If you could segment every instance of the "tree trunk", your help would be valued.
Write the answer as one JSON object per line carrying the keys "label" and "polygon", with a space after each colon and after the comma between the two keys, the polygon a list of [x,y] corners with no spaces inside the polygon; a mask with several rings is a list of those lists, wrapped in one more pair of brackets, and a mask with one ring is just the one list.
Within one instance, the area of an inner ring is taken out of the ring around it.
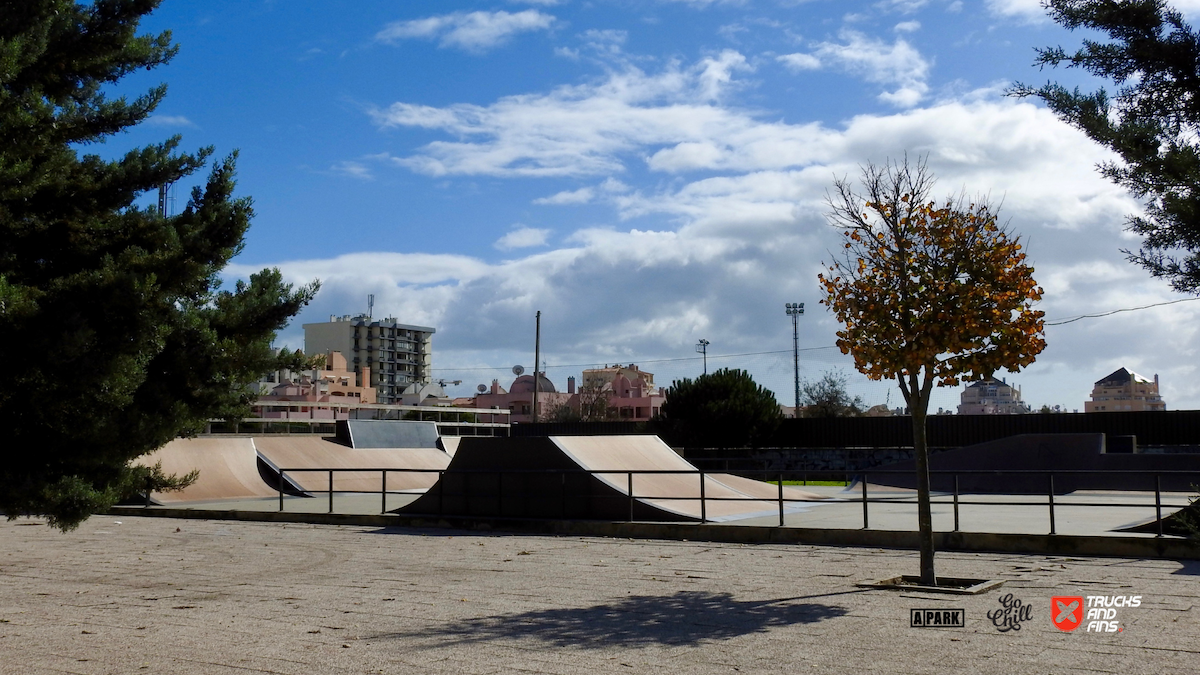
{"label": "tree trunk", "polygon": [[918,517],[920,560],[920,580],[922,585],[937,586],[934,564],[934,551],[931,506],[930,499],[930,484],[928,454],[926,434],[926,418],[928,399],[915,401],[912,410],[913,437],[918,495]]}

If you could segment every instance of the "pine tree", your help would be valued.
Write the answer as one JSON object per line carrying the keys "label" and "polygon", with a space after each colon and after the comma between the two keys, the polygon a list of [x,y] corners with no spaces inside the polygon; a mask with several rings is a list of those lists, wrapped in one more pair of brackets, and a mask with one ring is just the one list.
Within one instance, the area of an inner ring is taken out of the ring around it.
{"label": "pine tree", "polygon": [[166,95],[163,84],[132,100],[108,97],[103,90],[129,73],[165,64],[177,53],[170,34],[136,35],[139,20],[158,6],[158,0],[97,0],[91,5],[65,0],[0,0],[0,344],[5,360],[0,412],[5,440],[0,446],[0,508],[11,518],[24,513],[44,514],[54,526],[68,529],[137,490],[173,484],[160,471],[129,467],[129,462],[181,435],[195,434],[208,418],[241,415],[255,395],[248,385],[281,361],[270,345],[276,333],[315,295],[317,283],[294,290],[276,270],[264,270],[230,289],[220,289],[219,271],[241,250],[252,213],[250,199],[233,197],[235,154],[215,162],[203,187],[196,187],[179,215],[169,216],[134,202],[205,167],[213,149],[179,153],[179,137],[130,151],[116,161],[78,152],[146,119]]}
{"label": "pine tree", "polygon": [[757,446],[770,437],[779,426],[782,416],[779,405],[771,391],[756,383],[748,372],[737,369],[721,369],[694,379],[684,378],[673,382],[666,392],[665,400],[660,409],[659,421],[672,430],[674,436],[687,448],[714,448],[727,449]]}
{"label": "pine tree", "polygon": [[1052,82],[1037,88],[1019,83],[1009,91],[1013,96],[1038,96],[1062,119],[1120,156],[1121,162],[1106,162],[1099,167],[1102,174],[1144,200],[1144,214],[1128,217],[1128,230],[1145,237],[1139,251],[1124,251],[1130,260],[1146,268],[1153,276],[1165,278],[1178,292],[1200,294],[1200,36],[1184,21],[1182,15],[1161,0],[1049,0],[1044,3],[1052,19],[1069,30],[1086,29],[1112,37],[1111,43],[1085,39],[1082,47],[1070,55],[1060,47],[1039,50],[1036,65],[1080,68],[1095,76],[1113,81],[1118,87],[1112,98],[1103,88],[1087,94]]}

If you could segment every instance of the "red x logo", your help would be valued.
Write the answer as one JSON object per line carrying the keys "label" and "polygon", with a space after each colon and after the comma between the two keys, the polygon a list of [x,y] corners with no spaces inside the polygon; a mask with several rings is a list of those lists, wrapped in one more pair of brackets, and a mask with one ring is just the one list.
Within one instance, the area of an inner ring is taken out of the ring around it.
{"label": "red x logo", "polygon": [[1069,632],[1077,628],[1082,621],[1084,613],[1083,596],[1060,596],[1051,598],[1051,617],[1054,624],[1060,630]]}

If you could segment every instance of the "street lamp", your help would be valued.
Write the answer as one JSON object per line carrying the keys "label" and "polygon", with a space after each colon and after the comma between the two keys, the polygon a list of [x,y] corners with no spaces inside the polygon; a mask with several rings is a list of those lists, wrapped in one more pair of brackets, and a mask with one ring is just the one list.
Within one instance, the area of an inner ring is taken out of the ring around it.
{"label": "street lamp", "polygon": [[799,413],[800,390],[798,364],[798,317],[804,314],[804,303],[785,303],[786,314],[791,317],[793,326],[793,346],[794,368],[794,406],[793,417],[798,417]]}
{"label": "street lamp", "polygon": [[700,339],[696,346],[696,352],[703,354],[704,364],[704,374],[707,375],[707,346],[711,343],[705,339]]}

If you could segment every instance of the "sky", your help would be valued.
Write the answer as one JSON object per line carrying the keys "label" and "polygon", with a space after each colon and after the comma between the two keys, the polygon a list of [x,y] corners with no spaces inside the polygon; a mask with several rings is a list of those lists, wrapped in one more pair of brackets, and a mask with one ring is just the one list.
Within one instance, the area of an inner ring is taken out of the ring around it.
{"label": "sky", "polygon": [[[745,368],[787,405],[793,398],[792,327],[784,303],[806,303],[798,327],[802,378],[841,374],[866,404],[902,405],[895,383],[868,381],[834,345],[839,324],[820,301],[817,275],[839,245],[826,200],[837,178],[857,179],[863,165],[924,158],[938,180],[934,196],[981,195],[1000,205],[1001,218],[1022,239],[1044,294],[1047,348],[1024,371],[997,374],[1020,386],[1027,402],[1081,410],[1095,380],[1121,367],[1159,378],[1168,409],[1200,409],[1200,302],[1185,302],[1063,323],[1071,318],[1185,299],[1126,260],[1121,250],[1139,246],[1123,225],[1139,202],[1095,172],[1111,155],[1033,101],[1005,96],[1012,84],[1055,81],[1089,90],[1106,84],[1073,70],[1037,70],[1036,48],[1077,46],[1084,37],[1051,23],[1036,0],[590,0],[383,2],[167,0],[141,24],[143,33],[170,29],[181,51],[169,65],[129,76],[116,89],[131,96],[166,81],[169,95],[148,121],[99,148],[104,155],[181,134],[185,150],[213,145],[217,158],[238,151],[238,195],[252,197],[256,214],[243,251],[225,271],[229,281],[274,266],[292,283],[322,282],[318,297],[279,336],[278,345],[303,346],[302,324],[367,311],[367,294],[375,294],[374,315],[434,328],[434,377],[462,381],[449,394],[463,397],[495,378],[507,387],[513,365],[534,363],[535,312],[541,311],[541,359],[558,387],[586,367],[635,362],[662,385],[720,367]],[[961,387],[936,391],[931,410],[956,406]],[[180,210],[198,174],[176,186]],[[1200,0],[1177,5],[1195,20]],[[709,341],[707,364],[695,349],[700,338]]]}

